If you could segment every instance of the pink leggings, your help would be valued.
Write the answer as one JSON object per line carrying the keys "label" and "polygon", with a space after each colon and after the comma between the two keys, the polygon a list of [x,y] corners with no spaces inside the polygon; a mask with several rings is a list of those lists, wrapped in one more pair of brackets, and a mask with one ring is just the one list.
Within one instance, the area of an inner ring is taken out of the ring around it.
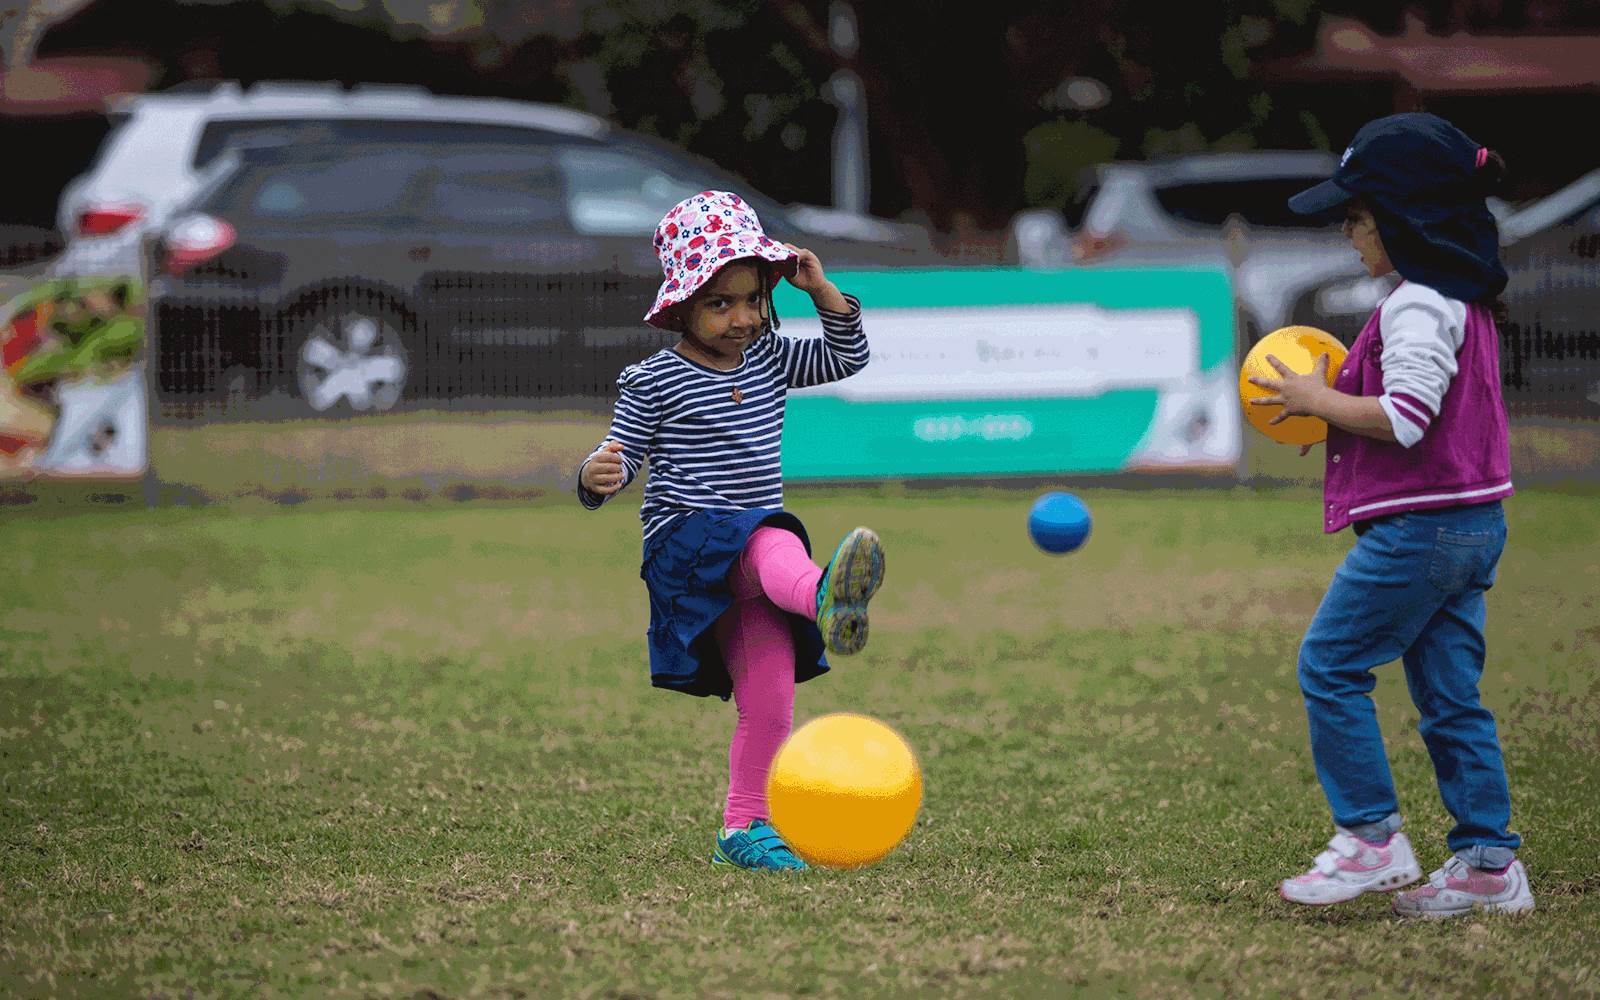
{"label": "pink leggings", "polygon": [[736,601],[716,622],[714,633],[730,675],[738,719],[729,753],[730,778],[724,816],[725,826],[741,829],[754,819],[768,819],[766,785],[769,767],[792,727],[795,686],[794,646],[784,611],[815,619],[815,591],[823,570],[813,563],[799,538],[788,530],[763,525],[754,531],[728,577]]}

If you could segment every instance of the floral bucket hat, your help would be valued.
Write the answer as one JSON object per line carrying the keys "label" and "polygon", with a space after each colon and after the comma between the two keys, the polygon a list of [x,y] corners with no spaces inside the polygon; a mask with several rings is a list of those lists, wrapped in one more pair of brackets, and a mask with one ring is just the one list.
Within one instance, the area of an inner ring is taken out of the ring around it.
{"label": "floral bucket hat", "polygon": [[735,193],[707,190],[681,201],[667,213],[657,228],[652,242],[666,277],[644,321],[663,329],[672,329],[663,313],[671,307],[686,301],[725,265],[741,258],[758,257],[778,265],[775,283],[779,275],[793,275],[798,265],[798,255],[783,244],[768,238],[752,208]]}

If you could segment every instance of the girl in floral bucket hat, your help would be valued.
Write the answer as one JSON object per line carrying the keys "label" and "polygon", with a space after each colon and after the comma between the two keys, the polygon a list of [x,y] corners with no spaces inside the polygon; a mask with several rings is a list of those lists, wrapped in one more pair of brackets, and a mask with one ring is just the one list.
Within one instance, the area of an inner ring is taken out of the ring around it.
{"label": "girl in floral bucket hat", "polygon": [[[594,510],[632,481],[648,460],[650,471],[641,508],[644,542],[642,573],[651,603],[648,642],[652,684],[661,688],[734,700],[739,715],[729,752],[730,774],[722,827],[715,839],[712,862],[752,870],[792,870],[806,867],[770,825],[766,799],[767,771],[792,726],[795,685],[829,670],[825,652],[855,654],[868,639],[867,605],[884,576],[884,554],[876,534],[859,526],[843,538],[825,569],[812,562],[808,536],[798,517],[784,510],[779,451],[787,390],[840,380],[862,369],[870,358],[857,299],[840,293],[813,252],[769,239],[749,205],[732,193],[706,190],[668,211],[655,232],[654,245],[666,276],[645,321],[680,336],[676,344],[622,370],[611,431],[580,467],[577,490],[582,505]],[[771,293],[780,277],[811,296],[821,319],[822,338],[779,337]]]}
{"label": "girl in floral bucket hat", "polygon": [[1374,668],[1401,659],[1443,802],[1457,822],[1446,838],[1452,855],[1424,886],[1396,894],[1391,907],[1403,917],[1449,917],[1481,910],[1521,913],[1535,906],[1523,864],[1516,857],[1521,837],[1509,828],[1511,803],[1494,716],[1481,702],[1478,685],[1485,666],[1485,592],[1492,586],[1507,534],[1502,501],[1512,495],[1507,418],[1501,394],[1496,315],[1507,276],[1499,260],[1497,227],[1484,202],[1505,174],[1500,158],[1437,115],[1407,112],[1378,119],[1360,129],[1331,178],[1289,200],[1290,208],[1309,215],[1343,211],[1345,232],[1372,277],[1398,272],[1402,280],[1362,329],[1330,387],[1325,355],[1311,374],[1298,375],[1272,358],[1280,377],[1252,380],[1277,393],[1254,402],[1281,405],[1283,415],[1313,415],[1328,421],[1323,528],[1329,534],[1351,525],[1357,537],[1310,623],[1299,653],[1298,674],[1309,720],[1312,757],[1331,810],[1335,834],[1310,871],[1281,883],[1280,894],[1294,903],[1323,905],[1402,888],[1422,876],[1406,835],[1372,699]]}

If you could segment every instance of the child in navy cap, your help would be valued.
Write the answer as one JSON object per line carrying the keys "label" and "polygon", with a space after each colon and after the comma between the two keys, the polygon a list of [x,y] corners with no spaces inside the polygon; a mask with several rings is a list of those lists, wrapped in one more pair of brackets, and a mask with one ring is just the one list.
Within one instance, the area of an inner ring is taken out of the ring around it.
{"label": "child in navy cap", "polygon": [[1436,115],[1409,112],[1378,119],[1361,128],[1331,178],[1290,199],[1290,208],[1307,216],[1344,212],[1344,230],[1371,276],[1397,272],[1403,280],[1366,323],[1330,388],[1325,355],[1311,374],[1299,375],[1273,359],[1279,377],[1252,380],[1275,393],[1254,402],[1328,421],[1322,528],[1330,534],[1352,525],[1357,538],[1320,604],[1302,642],[1298,666],[1316,769],[1337,831],[1308,873],[1282,882],[1279,893],[1290,902],[1323,905],[1401,888],[1420,879],[1421,871],[1406,835],[1372,700],[1374,668],[1401,658],[1443,801],[1457,823],[1447,837],[1452,856],[1421,888],[1399,893],[1391,905],[1402,916],[1445,917],[1483,910],[1517,912],[1535,906],[1510,822],[1510,798],[1494,717],[1481,701],[1478,687],[1485,663],[1485,593],[1492,585],[1507,533],[1501,501],[1512,495],[1506,413],[1501,395],[1496,317],[1507,276],[1499,259],[1497,227],[1484,202],[1505,174],[1500,158]]}

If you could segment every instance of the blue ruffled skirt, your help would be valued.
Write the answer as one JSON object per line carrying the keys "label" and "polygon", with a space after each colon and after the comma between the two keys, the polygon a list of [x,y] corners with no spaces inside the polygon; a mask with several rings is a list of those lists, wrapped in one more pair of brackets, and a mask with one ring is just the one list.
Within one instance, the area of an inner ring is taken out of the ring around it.
{"label": "blue ruffled skirt", "polygon": [[[730,511],[712,510],[691,512],[664,528],[646,542],[640,574],[647,587],[650,605],[648,644],[652,685],[698,696],[731,697],[732,684],[711,626],[735,601],[726,577],[756,528],[766,524],[792,531],[811,553],[810,542],[800,519],[780,509],[757,509]],[[828,671],[822,636],[814,620],[786,613],[794,641],[796,682],[803,682]]]}

